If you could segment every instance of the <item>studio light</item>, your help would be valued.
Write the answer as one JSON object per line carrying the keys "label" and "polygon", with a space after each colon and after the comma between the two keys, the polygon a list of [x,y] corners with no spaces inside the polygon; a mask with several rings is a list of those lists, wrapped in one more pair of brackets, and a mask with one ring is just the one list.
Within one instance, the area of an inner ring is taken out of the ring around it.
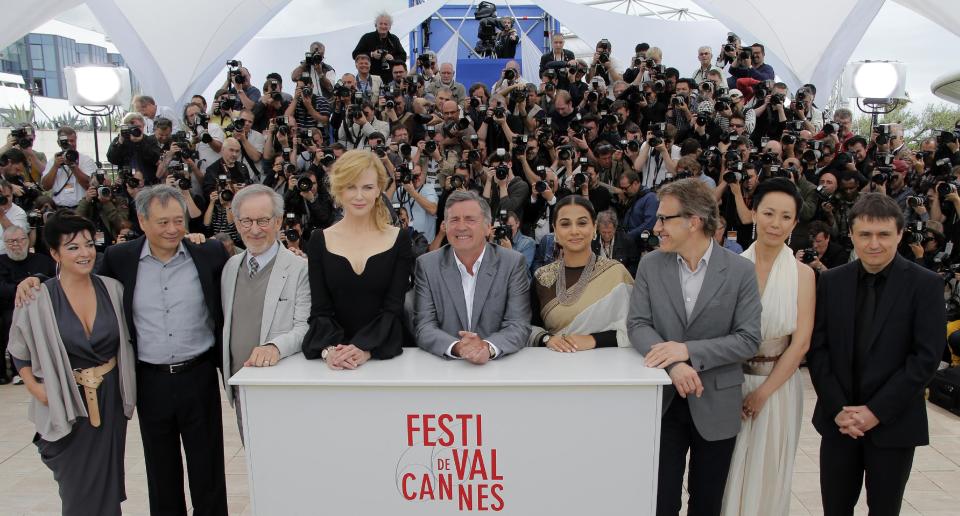
{"label": "studio light", "polygon": [[129,104],[131,95],[130,77],[128,68],[108,66],[82,66],[80,67],[66,67],[64,71],[69,102],[75,106],[124,106]]}
{"label": "studio light", "polygon": [[862,61],[848,64],[844,72],[844,96],[849,98],[872,99],[888,99],[892,100],[905,98],[906,65],[898,62],[882,61]]}

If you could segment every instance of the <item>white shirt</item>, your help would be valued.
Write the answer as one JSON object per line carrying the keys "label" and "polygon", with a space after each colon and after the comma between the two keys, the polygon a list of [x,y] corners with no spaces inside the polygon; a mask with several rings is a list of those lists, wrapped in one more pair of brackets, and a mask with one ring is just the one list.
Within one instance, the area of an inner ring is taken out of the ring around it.
{"label": "white shirt", "polygon": [[[202,164],[198,164],[202,170],[211,165],[220,158],[220,154],[212,149],[211,145],[201,142],[196,145],[196,149],[199,155],[200,159],[206,162]],[[215,140],[221,143],[224,141],[225,135],[221,126],[211,121],[207,126],[207,133]]]}
{"label": "white shirt", "polygon": [[[462,263],[454,251],[454,257],[461,279],[461,283],[466,303],[468,328],[465,331],[472,331],[471,325],[472,321],[473,305],[476,286],[477,274],[480,268],[486,249],[486,244],[483,250],[473,266],[472,270],[468,271],[467,267]],[[446,355],[451,358],[458,359],[462,358],[452,354],[453,348],[457,342],[454,342],[447,348]],[[484,341],[494,349],[494,359],[501,353],[498,348],[488,341]]]}
{"label": "white shirt", "polygon": [[714,245],[711,240],[706,251],[698,263],[695,271],[691,270],[682,256],[678,252],[677,257],[679,269],[681,288],[687,319],[691,316],[703,284],[708,264],[712,254],[712,250]]}
{"label": "white shirt", "polygon": [[[433,240],[436,234],[436,216],[428,213],[419,202],[406,192],[402,185],[397,185],[392,202],[400,203],[401,192],[403,192],[405,201],[403,204],[407,211],[410,218],[409,225],[424,235],[428,242]],[[438,203],[438,197],[436,191],[435,183],[425,183],[415,190],[428,201],[434,203]]]}
{"label": "white shirt", "polygon": [[[248,141],[258,152],[262,153],[265,143],[265,138],[262,133],[251,129],[246,136]],[[255,182],[259,183],[262,182],[263,176],[262,164],[264,160],[248,160],[244,158],[241,158],[245,164],[249,167],[252,161],[254,165],[254,169],[250,172],[254,172],[257,176],[257,180]],[[211,165],[214,162],[210,162]]]}
{"label": "white shirt", "polygon": [[[65,164],[57,170],[51,193],[60,192],[52,197],[57,206],[68,207],[76,207],[79,202],[83,199],[86,193],[77,182],[76,176],[72,174]],[[81,171],[91,178],[96,172],[96,164],[94,160],[85,154],[79,154],[78,166]],[[53,166],[54,160],[49,160],[43,175],[45,176],[50,173]]]}
{"label": "white shirt", "polygon": [[[646,162],[641,171],[641,181],[643,186],[649,189],[659,185],[666,177],[668,173],[667,165],[660,152],[654,149],[650,149],[650,153]],[[675,162],[680,159],[680,147],[672,143],[670,155]],[[649,147],[649,143],[645,141],[642,146]],[[643,147],[640,152],[644,152]]]}
{"label": "white shirt", "polygon": [[143,116],[144,124],[144,133],[148,135],[154,134],[154,123],[157,118],[168,118],[172,123],[172,131],[176,132],[180,130],[180,116],[175,113],[170,107],[162,106],[157,106],[157,109],[153,119]]}
{"label": "white shirt", "polygon": [[[12,224],[23,228],[25,232],[29,233],[30,230],[26,212],[21,208],[15,204],[11,204],[10,208],[6,212],[6,217]],[[7,253],[5,242],[0,238],[0,255],[6,255]],[[7,201],[12,203],[12,198]]]}

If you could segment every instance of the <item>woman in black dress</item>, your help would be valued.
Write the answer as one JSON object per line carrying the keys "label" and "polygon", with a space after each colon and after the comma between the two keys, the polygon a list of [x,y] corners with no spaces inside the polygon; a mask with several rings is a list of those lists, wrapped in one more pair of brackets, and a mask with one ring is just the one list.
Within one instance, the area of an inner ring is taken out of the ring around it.
{"label": "woman in black dress", "polygon": [[403,298],[408,286],[413,263],[411,244],[408,234],[391,225],[389,211],[382,193],[387,188],[388,178],[385,168],[373,152],[366,150],[352,150],[344,154],[335,162],[330,177],[330,187],[335,200],[343,209],[343,219],[327,229],[313,232],[308,247],[309,272],[312,300],[310,327],[303,343],[303,352],[307,359],[323,359],[331,369],[355,369],[371,358],[388,359],[400,354],[407,338],[403,325]]}
{"label": "woman in black dress", "polygon": [[10,351],[24,384],[34,398],[29,415],[38,430],[34,440],[44,464],[51,469],[58,483],[63,515],[119,515],[121,502],[126,499],[124,484],[124,454],[127,420],[132,416],[135,400],[134,356],[122,310],[122,286],[114,280],[92,275],[96,254],[93,237],[96,229],[89,221],[68,211],[60,211],[48,219],[43,236],[60,271],[58,276],[43,283],[33,302],[16,310],[10,337]]}

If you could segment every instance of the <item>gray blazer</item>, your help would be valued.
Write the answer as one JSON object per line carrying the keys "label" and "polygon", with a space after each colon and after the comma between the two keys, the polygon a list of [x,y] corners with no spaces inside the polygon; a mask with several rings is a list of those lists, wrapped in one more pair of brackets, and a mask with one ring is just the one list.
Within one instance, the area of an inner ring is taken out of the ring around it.
{"label": "gray blazer", "polygon": [[525,346],[530,333],[531,308],[529,302],[529,284],[525,259],[521,253],[488,243],[478,272],[472,312],[472,322],[468,324],[465,298],[453,248],[448,245],[438,250],[424,254],[416,261],[415,284],[415,337],[420,348],[442,357],[453,342],[460,340],[459,331],[469,330],[495,345],[503,356],[517,351]]}
{"label": "gray blazer", "polygon": [[[272,343],[279,349],[281,359],[300,352],[302,341],[309,327],[308,320],[311,307],[311,295],[309,283],[307,260],[296,255],[281,245],[267,284],[259,337],[260,345]],[[228,384],[231,358],[230,343],[233,306],[237,275],[243,262],[247,257],[247,253],[243,252],[230,258],[224,266],[221,282],[221,298],[224,312],[222,369],[226,399],[233,405],[233,392]]]}
{"label": "gray blazer", "polygon": [[[705,440],[713,441],[735,437],[740,430],[740,412],[742,401],[741,385],[744,381],[742,363],[755,355],[759,347],[761,331],[761,302],[753,263],[713,243],[713,249],[701,290],[691,316],[687,319],[681,291],[677,254],[656,251],[648,254],[640,261],[627,318],[627,326],[631,343],[642,355],[648,353],[654,344],[669,341],[683,342],[687,345],[690,357],[689,362],[699,375],[704,388],[703,397],[687,396],[692,419],[698,431]],[[671,385],[664,388],[663,413],[667,410],[677,390]]]}

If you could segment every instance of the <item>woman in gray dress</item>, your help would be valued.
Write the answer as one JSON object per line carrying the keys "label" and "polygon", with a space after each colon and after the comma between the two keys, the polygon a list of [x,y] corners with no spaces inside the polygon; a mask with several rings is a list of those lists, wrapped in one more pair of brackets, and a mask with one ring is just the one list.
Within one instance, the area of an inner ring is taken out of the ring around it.
{"label": "woman in gray dress", "polygon": [[10,351],[20,375],[33,398],[29,414],[38,431],[34,439],[43,462],[51,469],[58,483],[63,515],[119,515],[121,502],[126,499],[124,484],[124,452],[127,422],[132,415],[135,399],[134,356],[122,309],[122,286],[114,280],[92,275],[96,254],[93,237],[96,229],[89,221],[68,211],[60,211],[47,220],[44,238],[59,269],[58,277],[44,282],[34,301],[15,310],[10,338]]}

